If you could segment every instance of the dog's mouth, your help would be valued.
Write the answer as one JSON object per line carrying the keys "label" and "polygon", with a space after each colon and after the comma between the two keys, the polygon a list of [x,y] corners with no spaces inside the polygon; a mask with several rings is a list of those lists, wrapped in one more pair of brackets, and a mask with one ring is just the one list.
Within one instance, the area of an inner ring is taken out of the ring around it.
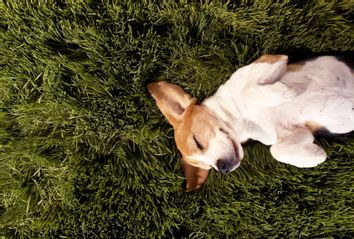
{"label": "dog's mouth", "polygon": [[230,132],[223,129],[221,129],[222,132],[227,135],[228,139],[231,141],[234,153],[236,160],[240,162],[242,159],[243,155],[242,151],[241,146],[236,143],[236,141],[233,136],[234,136],[232,132],[231,134]]}
{"label": "dog's mouth", "polygon": [[242,159],[242,155],[240,154],[240,150],[236,143],[232,138],[231,140],[233,147],[235,158],[236,163],[233,169],[231,170],[233,170],[239,167]]}
{"label": "dog's mouth", "polygon": [[[229,156],[222,160],[219,161],[223,161],[225,162],[223,163],[228,165],[227,167],[228,169],[224,171],[230,172],[234,170],[240,166],[243,155],[241,146],[240,146],[234,138],[234,134],[228,130],[222,129],[220,129],[222,133],[224,133],[227,137],[232,146],[232,150],[230,147],[230,152]],[[221,172],[220,167],[217,166],[216,169]]]}
{"label": "dog's mouth", "polygon": [[[225,134],[226,134],[227,138],[231,141],[233,148],[234,153],[236,160],[240,163],[243,157],[243,151],[240,144],[238,144],[236,140],[236,136],[229,124],[225,122],[222,122],[225,124],[224,128],[220,128],[220,131]],[[239,166],[238,164],[237,168]]]}

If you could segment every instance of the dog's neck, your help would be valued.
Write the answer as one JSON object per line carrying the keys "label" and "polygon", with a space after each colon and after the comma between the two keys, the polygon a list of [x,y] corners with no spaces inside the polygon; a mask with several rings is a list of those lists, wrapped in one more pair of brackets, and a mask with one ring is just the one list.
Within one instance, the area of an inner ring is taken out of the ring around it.
{"label": "dog's neck", "polygon": [[237,132],[237,136],[242,143],[248,140],[248,138],[245,134],[244,130],[244,126],[247,122],[242,116],[242,114],[237,104],[235,104],[229,97],[224,97],[220,94],[214,94],[214,95],[204,100],[202,104],[207,107],[230,128]]}
{"label": "dog's neck", "polygon": [[269,113],[264,111],[264,109],[253,107],[249,107],[247,103],[243,99],[242,94],[242,90],[247,83],[244,79],[248,79],[242,75],[248,72],[238,71],[231,76],[231,77],[226,83],[220,86],[216,93],[202,102],[202,104],[206,106],[228,125],[234,132],[237,136],[239,141],[243,143],[251,139],[259,141],[267,145],[273,144],[276,139],[276,131],[271,119],[272,117]]}

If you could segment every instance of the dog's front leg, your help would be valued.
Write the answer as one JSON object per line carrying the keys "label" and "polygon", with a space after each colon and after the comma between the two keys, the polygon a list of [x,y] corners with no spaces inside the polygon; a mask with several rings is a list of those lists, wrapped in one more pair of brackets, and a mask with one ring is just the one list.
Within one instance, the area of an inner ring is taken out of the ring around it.
{"label": "dog's front leg", "polygon": [[294,127],[290,130],[285,130],[281,133],[279,138],[276,144],[272,145],[270,151],[274,158],[281,162],[289,164],[298,167],[304,168],[313,167],[325,161],[327,156],[325,151],[320,147],[313,143],[314,138],[311,132],[308,128],[304,127]]}

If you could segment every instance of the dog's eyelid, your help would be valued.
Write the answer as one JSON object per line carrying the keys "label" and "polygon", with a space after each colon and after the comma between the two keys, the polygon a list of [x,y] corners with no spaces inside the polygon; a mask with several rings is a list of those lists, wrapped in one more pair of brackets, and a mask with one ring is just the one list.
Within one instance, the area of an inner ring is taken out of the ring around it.
{"label": "dog's eyelid", "polygon": [[220,127],[219,130],[223,133],[227,134],[227,131],[223,128]]}
{"label": "dog's eyelid", "polygon": [[193,138],[198,148],[198,149],[203,150],[204,150],[204,148],[202,144],[198,141],[195,134],[193,134]]}

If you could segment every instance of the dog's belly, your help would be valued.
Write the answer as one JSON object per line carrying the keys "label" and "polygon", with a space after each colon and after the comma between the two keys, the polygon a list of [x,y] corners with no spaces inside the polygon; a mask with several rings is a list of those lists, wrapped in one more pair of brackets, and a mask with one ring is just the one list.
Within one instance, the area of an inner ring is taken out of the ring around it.
{"label": "dog's belly", "polygon": [[323,127],[332,133],[346,133],[354,130],[354,113],[353,104],[351,104],[347,98],[335,97],[321,97],[315,94],[313,96],[309,97],[298,98],[295,100],[282,105],[277,108],[275,115],[282,125],[308,125],[313,131]]}
{"label": "dog's belly", "polygon": [[[305,69],[299,73],[293,72],[285,74],[281,81],[291,89],[295,90],[297,94],[294,98],[287,102],[274,108],[277,114],[276,118],[281,119],[281,124],[308,125],[316,125],[316,128],[323,127],[332,133],[346,133],[354,130],[354,77],[350,70],[347,66],[333,58],[325,57],[321,63],[314,66],[306,66],[310,69]],[[324,71],[324,67],[330,68]]]}

